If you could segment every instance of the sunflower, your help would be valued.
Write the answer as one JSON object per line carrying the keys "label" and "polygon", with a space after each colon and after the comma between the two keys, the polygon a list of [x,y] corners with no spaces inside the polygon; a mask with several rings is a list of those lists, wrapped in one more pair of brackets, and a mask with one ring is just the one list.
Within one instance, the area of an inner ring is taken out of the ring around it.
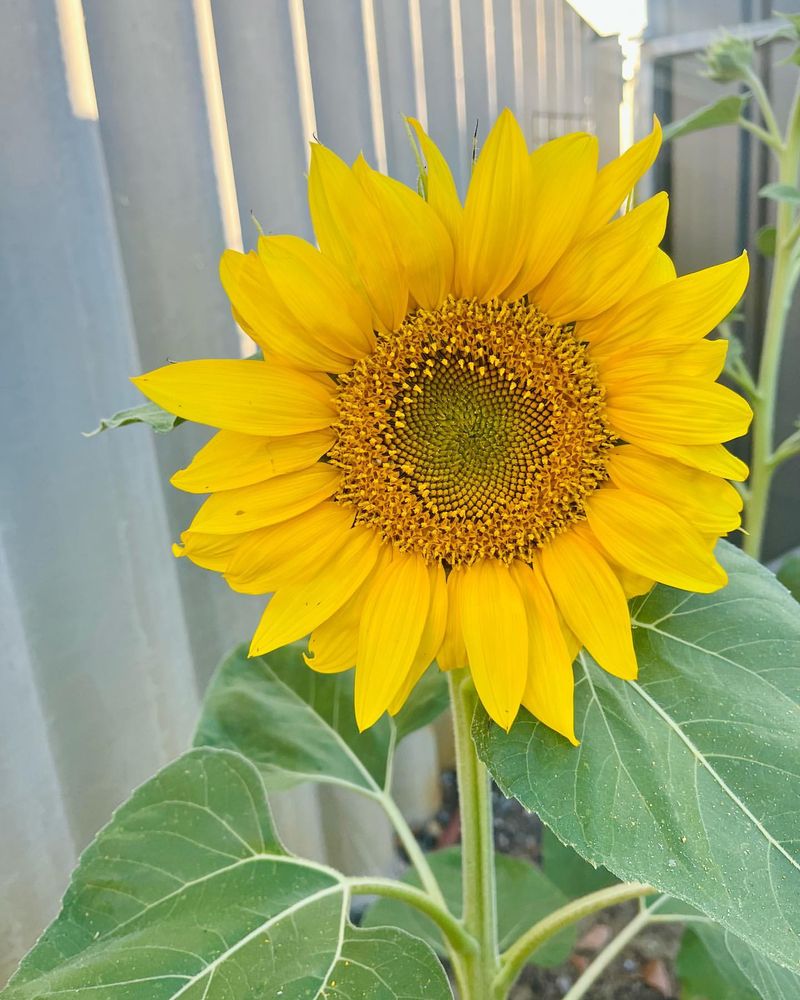
{"label": "sunflower", "polygon": [[574,743],[572,661],[581,646],[610,674],[632,680],[637,672],[627,600],[658,583],[708,593],[727,583],[713,552],[716,539],[740,525],[741,499],[729,480],[743,480],[748,469],[722,446],[747,431],[752,412],[743,399],[718,383],[727,342],[704,339],[740,299],[749,273],[746,256],[679,278],[660,244],[666,225],[667,197],[661,192],[617,218],[618,211],[659,150],[660,128],[598,171],[598,141],[584,132],[563,136],[530,152],[513,114],[504,110],[485,141],[462,205],[445,159],[417,122],[410,119],[427,166],[422,195],[357,160],[351,168],[323,145],[313,145],[308,198],[319,249],[293,236],[263,236],[255,253],[225,252],[220,273],[236,319],[262,352],[259,360],[198,360],[170,365],[133,380],[144,394],[168,411],[219,430],[172,482],[188,492],[210,493],[174,551],[222,575],[236,592],[272,595],[251,643],[253,656],[310,635],[306,663],[324,674],[355,668],[355,710],[361,730],[401,708],[417,680],[434,660],[443,671],[468,666],[487,714],[507,730],[522,706]]}

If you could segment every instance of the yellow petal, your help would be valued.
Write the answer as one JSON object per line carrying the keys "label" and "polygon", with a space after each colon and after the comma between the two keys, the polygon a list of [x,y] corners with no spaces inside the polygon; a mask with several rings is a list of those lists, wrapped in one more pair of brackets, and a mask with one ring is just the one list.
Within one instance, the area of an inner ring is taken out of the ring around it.
{"label": "yellow petal", "polygon": [[681,354],[676,369],[680,377],[718,379],[723,371],[728,351],[729,343],[724,339],[709,340],[703,339],[685,349]]}
{"label": "yellow petal", "polygon": [[607,416],[611,426],[625,439],[651,437],[670,442],[698,445],[723,442],[746,434],[752,418],[752,412],[747,402],[740,396],[724,386],[698,379],[678,379],[653,377],[640,379],[626,384],[620,391],[610,385],[607,397]]}
{"label": "yellow petal", "polygon": [[457,669],[467,666],[467,655],[461,627],[460,590],[463,581],[464,573],[463,569],[456,568],[451,570],[447,578],[447,617],[445,631],[441,646],[436,654],[436,660],[441,670],[446,671]]}
{"label": "yellow petal", "polygon": [[463,216],[463,210],[454,180],[448,164],[436,145],[425,132],[419,122],[411,117],[407,121],[415,130],[427,167],[427,201],[442,222],[449,234],[454,247],[458,245]]}
{"label": "yellow petal", "polygon": [[307,337],[320,341],[329,349],[351,358],[357,358],[373,350],[375,342],[369,303],[346,278],[334,262],[304,240],[290,235],[260,237],[258,244],[258,254],[268,276],[278,291],[284,307]]}
{"label": "yellow petal", "polygon": [[428,612],[430,587],[428,572],[423,558],[420,554],[395,552],[391,562],[376,575],[368,594],[361,619],[355,681],[355,713],[359,730],[364,731],[381,717],[397,694],[411,667],[422,636]]}
{"label": "yellow petal", "polygon": [[584,133],[575,133],[547,142],[530,155],[531,185],[531,201],[530,210],[531,226],[526,255],[520,271],[504,294],[504,298],[513,300],[525,294],[542,281],[570,244],[589,204],[595,182],[598,153],[597,138]]}
{"label": "yellow petal", "polygon": [[485,559],[466,567],[459,590],[462,630],[472,678],[481,701],[491,718],[505,730],[509,730],[518,712],[526,682],[528,667],[528,644],[526,612],[521,595],[506,565],[494,559]]}
{"label": "yellow petal", "polygon": [[284,475],[250,486],[215,493],[204,502],[195,517],[189,529],[212,534],[230,534],[248,531],[285,521],[311,509],[334,493],[341,479],[341,473],[330,465],[319,463],[308,469]]}
{"label": "yellow petal", "polygon": [[207,493],[250,485],[280,475],[310,467],[329,449],[335,439],[334,433],[328,429],[277,438],[249,435],[231,431],[219,431],[200,449],[186,468],[175,473],[169,482],[177,488],[192,493]]}
{"label": "yellow petal", "polygon": [[699,532],[720,535],[736,529],[739,525],[743,501],[738,491],[723,479],[689,467],[675,460],[653,455],[635,445],[623,445],[613,449],[607,459],[607,467],[611,480],[618,488],[648,495],[666,504],[687,519]]}
{"label": "yellow petal", "polygon": [[660,124],[654,115],[652,132],[648,136],[636,143],[624,153],[601,169],[597,176],[589,207],[582,221],[577,234],[578,238],[584,238],[597,230],[611,219],[628,197],[637,182],[652,165],[660,148],[662,137]]}
{"label": "yellow petal", "polygon": [[234,535],[212,535],[199,532],[186,531],[181,534],[181,543],[172,546],[173,555],[178,558],[186,556],[199,567],[218,572],[224,572],[239,547],[250,537],[249,533]]}
{"label": "yellow petal", "polygon": [[525,259],[531,230],[530,207],[530,168],[525,138],[511,112],[506,109],[502,112],[487,138],[474,170],[466,198],[461,236],[456,255],[456,287],[461,295],[485,301],[500,294],[513,281]]}
{"label": "yellow petal", "polygon": [[608,387],[614,386],[615,390],[624,389],[627,383],[644,377],[667,376],[674,378],[695,378],[716,380],[722,372],[729,343],[720,339],[712,341],[703,339],[687,346],[654,347],[646,340],[633,349],[623,349],[609,357],[592,355],[600,374],[601,382]]}
{"label": "yellow petal", "polygon": [[601,331],[608,329],[617,329],[617,317],[627,309],[631,302],[638,300],[651,290],[676,279],[676,271],[671,259],[660,247],[655,252],[646,265],[633,287],[613,306],[596,316],[578,323],[575,330],[577,339],[592,343],[594,360],[598,360],[596,353],[597,342],[602,343]]}
{"label": "yellow petal", "polygon": [[649,290],[612,315],[600,317],[581,326],[581,337],[590,341],[595,355],[609,355],[621,349],[645,342],[652,347],[660,344],[668,346],[688,345],[709,333],[729,314],[741,297],[748,281],[749,265],[747,256],[744,252],[739,258],[681,277]]}
{"label": "yellow petal", "polygon": [[315,577],[305,582],[280,588],[270,600],[257,628],[250,647],[249,656],[262,655],[307,635],[338,611],[359,587],[374,566],[383,545],[379,535],[371,529],[360,525],[350,530],[349,538],[336,556],[327,562]]}
{"label": "yellow petal", "polygon": [[665,230],[668,206],[667,194],[659,193],[618,220],[613,221],[586,239],[576,243],[563,255],[542,284],[532,292],[531,299],[554,323],[586,320],[607,310],[620,300],[634,285],[654,254]]}
{"label": "yellow petal", "polygon": [[651,590],[654,585],[655,581],[624,566],[608,556],[608,562],[621,585],[627,600],[646,594]]}
{"label": "yellow petal", "polygon": [[652,439],[649,435],[627,434],[628,440],[643,449],[654,454],[673,458],[687,466],[734,481],[743,481],[747,478],[749,471],[746,464],[727,450],[722,444],[688,445]]}
{"label": "yellow petal", "polygon": [[[281,363],[315,371],[344,372],[352,365],[353,358],[360,355],[347,351],[347,344],[340,344],[341,351],[328,345],[312,331],[310,335],[287,308],[279,289],[269,277],[258,255],[253,252],[242,254],[232,250],[225,250],[220,263],[220,278],[233,306],[235,315],[241,318],[243,326],[267,356],[280,359]],[[343,309],[340,303],[333,303],[330,310],[334,313]]]}
{"label": "yellow petal", "polygon": [[659,248],[648,262],[636,283],[633,290],[629,294],[638,297],[651,289],[656,288],[676,278],[676,272],[674,264],[668,254]]}
{"label": "yellow petal", "polygon": [[336,262],[364,293],[371,306],[375,328],[389,331],[397,329],[405,316],[408,299],[408,286],[389,234],[378,211],[349,167],[331,151],[315,142],[312,146],[311,166],[309,176],[309,204],[314,229],[322,252]]}
{"label": "yellow petal", "polygon": [[613,488],[604,488],[596,491],[588,500],[585,507],[589,525],[601,545],[614,559],[636,572],[664,584],[686,590],[709,593],[720,589],[728,581],[725,572],[717,562],[700,533],[671,508],[650,496]]}
{"label": "yellow petal", "polygon": [[420,642],[410,669],[403,683],[388,708],[390,714],[395,715],[401,710],[414,687],[431,664],[443,640],[447,619],[447,591],[445,574],[441,564],[436,563],[428,567],[430,594],[428,612]]}
{"label": "yellow petal", "polygon": [[453,278],[454,252],[449,234],[432,207],[416,193],[404,185],[373,170],[361,155],[354,166],[353,171],[378,208],[393,239],[398,256],[406,274],[410,291],[417,303],[424,309],[436,309],[450,292]]}
{"label": "yellow petal", "polygon": [[[363,583],[357,594],[353,597],[331,617],[314,629],[309,638],[308,653],[303,654],[306,665],[316,672],[326,674],[340,673],[355,667],[357,658],[358,638],[360,627],[360,616],[364,601],[357,598],[366,589]],[[357,605],[357,612],[352,608]]]}
{"label": "yellow petal", "polygon": [[361,618],[374,578],[392,559],[392,546],[384,544],[372,569],[360,586],[340,609],[314,629],[309,638],[308,655],[304,654],[305,663],[318,673],[338,673],[356,666]]}
{"label": "yellow petal", "polygon": [[272,592],[284,586],[303,582],[313,576],[347,541],[354,517],[352,508],[338,503],[326,502],[286,521],[257,530],[249,534],[227,566],[225,577],[231,588],[239,592],[251,594],[263,594]]}
{"label": "yellow petal", "polygon": [[143,394],[169,412],[195,422],[247,434],[285,436],[329,427],[337,418],[332,399],[333,383],[327,388],[318,381],[301,372],[255,360],[224,359],[191,361],[168,365],[131,380]]}
{"label": "yellow petal", "polygon": [[546,581],[567,624],[601,667],[616,676],[633,680],[637,675],[637,664],[632,642],[630,617],[625,596],[619,581],[603,557],[581,532],[573,529],[558,535],[541,549],[541,563]]}
{"label": "yellow petal", "polygon": [[528,635],[528,669],[522,704],[539,720],[577,745],[574,729],[574,682],[571,657],[564,638],[555,604],[541,573],[520,562],[511,564],[511,574],[522,596],[526,612]]}

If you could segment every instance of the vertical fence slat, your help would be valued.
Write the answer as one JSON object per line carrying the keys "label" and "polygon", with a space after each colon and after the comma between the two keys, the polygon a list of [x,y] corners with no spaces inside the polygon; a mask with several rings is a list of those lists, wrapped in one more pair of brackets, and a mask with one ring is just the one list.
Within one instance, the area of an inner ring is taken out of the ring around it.
{"label": "vertical fence slat", "polygon": [[249,217],[252,212],[267,233],[290,233],[312,239],[307,203],[305,178],[308,146],[313,136],[306,133],[300,106],[298,77],[288,5],[278,0],[238,0],[234,4],[219,1],[212,4],[220,70],[245,247],[255,246],[257,232]]}
{"label": "vertical fence slat", "polygon": [[494,58],[496,73],[497,105],[499,110],[509,106],[518,117],[520,121],[524,121],[525,109],[521,84],[521,55],[525,39],[521,35],[518,17],[520,10],[520,0],[494,0]]}
{"label": "vertical fence slat", "polygon": [[[483,144],[494,117],[491,112],[490,108],[485,11],[485,0],[461,0],[461,28],[462,32],[465,73],[465,89],[467,129],[470,135],[477,129],[479,147]],[[492,79],[492,88],[495,93],[495,81]]]}
{"label": "vertical fence slat", "polygon": [[[413,186],[416,182],[417,171],[416,162],[403,123],[404,116],[418,117],[425,109],[420,109],[415,82],[415,60],[412,33],[413,1],[409,3],[375,3],[376,26],[382,73],[384,126],[388,168],[391,175]],[[424,58],[424,53],[417,53],[417,58]]]}
{"label": "vertical fence slat", "polygon": [[[422,0],[420,7],[423,46],[425,53],[425,78],[428,119],[428,129],[452,167],[455,180],[463,193],[468,176],[469,151],[465,113],[456,92],[464,87],[462,57],[456,62],[456,54],[461,56],[460,0],[450,0],[449,6],[443,2],[427,3]],[[454,29],[453,20],[459,21]]]}
{"label": "vertical fence slat", "polygon": [[352,162],[362,150],[369,163],[376,164],[376,155],[369,92],[369,82],[364,39],[362,12],[359,0],[339,0],[335,5],[326,0],[305,0],[305,17],[319,140],[333,149],[348,162]]}

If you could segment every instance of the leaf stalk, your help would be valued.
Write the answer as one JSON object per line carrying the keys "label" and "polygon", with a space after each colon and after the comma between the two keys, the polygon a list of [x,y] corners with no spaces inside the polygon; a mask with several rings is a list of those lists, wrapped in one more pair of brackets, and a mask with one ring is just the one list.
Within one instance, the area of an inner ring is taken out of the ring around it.
{"label": "leaf stalk", "polygon": [[[634,882],[617,884],[576,899],[549,914],[522,934],[500,957],[500,970],[494,982],[494,996],[504,997],[530,957],[541,945],[570,925],[594,913],[627,900],[643,897],[658,891],[648,885]],[[641,913],[650,913],[652,906]]]}

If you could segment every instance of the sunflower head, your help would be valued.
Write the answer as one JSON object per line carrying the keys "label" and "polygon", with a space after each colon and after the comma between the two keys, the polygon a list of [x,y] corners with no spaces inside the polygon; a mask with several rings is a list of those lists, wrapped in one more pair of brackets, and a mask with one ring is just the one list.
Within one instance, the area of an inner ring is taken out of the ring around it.
{"label": "sunflower head", "polygon": [[712,552],[716,539],[740,525],[740,496],[726,479],[743,479],[747,470],[722,444],[746,432],[751,413],[743,399],[718,383],[727,344],[704,339],[739,300],[748,277],[746,256],[679,278],[660,246],[668,204],[662,193],[617,217],[618,211],[659,150],[660,128],[598,171],[596,139],[579,132],[529,151],[518,124],[506,110],[487,137],[462,204],[444,157],[418,123],[411,120],[427,164],[426,196],[372,170],[361,157],[351,168],[323,146],[313,146],[308,196],[319,249],[293,236],[262,237],[253,254],[224,253],[220,272],[237,320],[262,352],[263,361],[196,361],[171,365],[134,380],[146,395],[171,412],[219,430],[172,483],[191,492],[210,493],[175,552],[222,574],[235,591],[272,595],[250,646],[255,656],[310,634],[307,663],[321,673],[355,669],[356,713],[361,729],[399,708],[433,660],[444,670],[468,667],[485,708],[500,725],[509,729],[521,705],[574,743],[572,659],[583,645],[603,668],[624,679],[637,675],[627,600],[657,582],[706,593],[727,582]]}

